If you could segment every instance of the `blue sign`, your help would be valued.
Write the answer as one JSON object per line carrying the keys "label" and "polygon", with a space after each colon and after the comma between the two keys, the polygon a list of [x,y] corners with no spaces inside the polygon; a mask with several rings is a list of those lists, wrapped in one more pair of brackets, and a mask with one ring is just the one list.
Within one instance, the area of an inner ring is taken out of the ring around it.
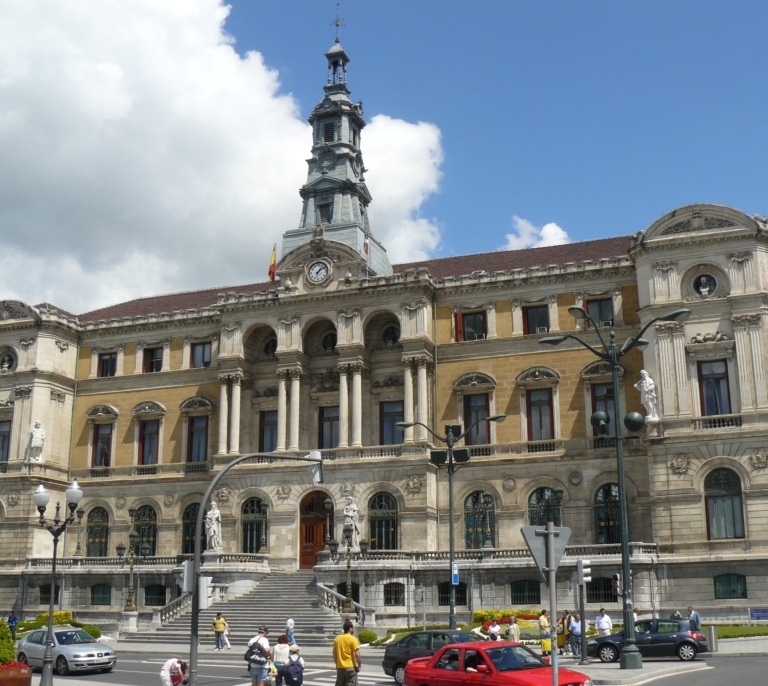
{"label": "blue sign", "polygon": [[459,585],[459,569],[458,562],[452,562],[452,585]]}
{"label": "blue sign", "polygon": [[750,620],[755,621],[768,620],[768,608],[761,609],[750,609]]}

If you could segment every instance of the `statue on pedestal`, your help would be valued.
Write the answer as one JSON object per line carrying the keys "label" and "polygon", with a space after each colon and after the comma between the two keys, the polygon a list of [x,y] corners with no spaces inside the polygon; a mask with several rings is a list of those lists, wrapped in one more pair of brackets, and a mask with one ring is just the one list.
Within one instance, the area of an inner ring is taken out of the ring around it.
{"label": "statue on pedestal", "polygon": [[646,421],[658,421],[659,417],[658,410],[658,401],[656,391],[655,383],[646,370],[641,370],[641,379],[633,386],[640,391],[641,401],[647,412]]}
{"label": "statue on pedestal", "polygon": [[205,520],[206,540],[206,546],[207,550],[220,550],[222,546],[221,521],[221,514],[215,501],[212,501],[210,508],[206,514]]}

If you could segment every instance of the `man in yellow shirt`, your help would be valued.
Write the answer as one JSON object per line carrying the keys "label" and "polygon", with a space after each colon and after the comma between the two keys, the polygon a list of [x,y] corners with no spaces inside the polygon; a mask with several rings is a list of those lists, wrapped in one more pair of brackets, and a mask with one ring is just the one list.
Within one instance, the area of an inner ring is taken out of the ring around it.
{"label": "man in yellow shirt", "polygon": [[215,633],[215,651],[223,650],[225,646],[224,639],[225,631],[227,627],[226,619],[220,611],[213,620],[212,623],[212,627]]}
{"label": "man in yellow shirt", "polygon": [[333,646],[333,655],[337,671],[335,686],[357,686],[357,675],[361,668],[360,643],[354,635],[354,624],[350,621],[346,621],[343,626],[343,632],[335,638]]}

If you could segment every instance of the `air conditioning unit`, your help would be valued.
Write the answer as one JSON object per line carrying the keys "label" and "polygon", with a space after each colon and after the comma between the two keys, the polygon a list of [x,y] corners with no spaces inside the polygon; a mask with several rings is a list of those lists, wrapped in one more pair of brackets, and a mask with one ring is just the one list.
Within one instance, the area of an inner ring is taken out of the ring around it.
{"label": "air conditioning unit", "polygon": [[611,320],[607,320],[605,321],[601,321],[600,324],[601,328],[609,328],[613,326],[613,321]]}
{"label": "air conditioning unit", "polygon": [[548,327],[544,326],[539,326],[541,327],[537,327],[536,332],[538,334],[548,333],[549,330]]}

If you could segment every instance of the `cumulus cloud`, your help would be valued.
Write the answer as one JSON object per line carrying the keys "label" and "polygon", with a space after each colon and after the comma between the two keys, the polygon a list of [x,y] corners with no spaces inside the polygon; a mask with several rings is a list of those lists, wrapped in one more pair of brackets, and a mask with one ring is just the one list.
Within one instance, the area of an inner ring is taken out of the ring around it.
{"label": "cumulus cloud", "polygon": [[514,215],[513,220],[513,233],[506,234],[506,244],[500,249],[505,250],[515,250],[536,247],[542,247],[565,244],[571,241],[566,231],[553,222],[547,223],[542,227],[538,227],[528,220]]}
{"label": "cumulus cloud", "polygon": [[[266,280],[269,252],[285,230],[297,227],[302,206],[297,190],[305,181],[312,134],[295,100],[281,91],[279,73],[268,67],[269,57],[253,52],[239,56],[226,32],[227,9],[220,0],[113,0],[87,4],[60,0],[15,0],[4,5],[0,34],[0,225],[4,251],[0,259],[0,298],[13,297],[33,303],[48,301],[76,313],[139,296]],[[389,248],[392,261],[405,260],[404,237],[418,228],[417,249],[426,253],[440,243],[438,226],[419,217],[419,205],[438,188],[441,153],[439,132],[433,125],[409,123],[376,116],[364,132],[363,151],[375,204],[374,234]],[[394,165],[373,171],[391,158],[399,161]],[[313,94],[301,94],[310,103]]]}

